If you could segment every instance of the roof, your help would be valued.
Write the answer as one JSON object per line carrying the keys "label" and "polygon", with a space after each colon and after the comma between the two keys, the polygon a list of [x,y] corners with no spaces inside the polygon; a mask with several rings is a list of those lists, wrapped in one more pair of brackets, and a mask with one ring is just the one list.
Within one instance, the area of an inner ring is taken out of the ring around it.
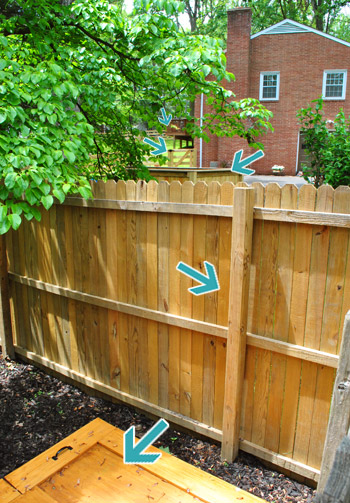
{"label": "roof", "polygon": [[314,33],[318,35],[329,39],[344,45],[350,47],[350,43],[310,27],[289,19],[284,20],[269,27],[251,36],[251,40],[262,35],[288,34],[289,33]]}

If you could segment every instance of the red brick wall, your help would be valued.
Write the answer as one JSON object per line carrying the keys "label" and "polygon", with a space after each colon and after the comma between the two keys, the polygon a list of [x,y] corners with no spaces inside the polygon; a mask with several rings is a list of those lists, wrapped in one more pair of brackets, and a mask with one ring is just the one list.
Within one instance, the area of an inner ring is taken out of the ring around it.
{"label": "red brick wall", "polygon": [[[271,173],[271,167],[275,164],[286,166],[286,174],[295,174],[297,157],[298,135],[299,128],[296,113],[299,108],[308,106],[311,100],[322,95],[323,71],[334,69],[350,69],[350,48],[339,43],[313,33],[301,33],[270,35],[262,35],[250,41],[250,9],[239,9],[228,12],[228,28],[227,69],[236,75],[236,82],[226,85],[235,92],[237,99],[248,97],[259,98],[260,71],[280,71],[280,92],[278,101],[263,101],[264,105],[275,114],[271,122],[275,130],[260,138],[265,146],[265,157],[253,164],[257,173]],[[247,146],[246,142],[236,138],[231,139],[221,138],[217,141],[203,144],[203,166],[209,166],[211,161],[215,161],[232,163],[233,153],[244,147],[244,157],[252,152]],[[344,108],[346,116],[350,115],[350,70],[347,81],[346,100],[325,101],[324,111],[327,119],[333,120],[340,107]]]}

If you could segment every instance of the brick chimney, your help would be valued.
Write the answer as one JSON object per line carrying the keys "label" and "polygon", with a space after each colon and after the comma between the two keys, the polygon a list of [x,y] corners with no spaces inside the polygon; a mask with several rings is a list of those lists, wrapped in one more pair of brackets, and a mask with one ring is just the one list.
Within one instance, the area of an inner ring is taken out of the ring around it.
{"label": "brick chimney", "polygon": [[227,62],[227,71],[231,72],[235,75],[236,79],[232,87],[228,87],[233,90],[238,100],[249,95],[249,74],[250,52],[251,20],[252,13],[250,8],[237,8],[226,11],[228,15],[227,38],[227,50],[226,54]]}
{"label": "brick chimney", "polygon": [[[250,92],[249,87],[250,49],[251,23],[251,10],[247,8],[228,9],[227,45],[226,58],[227,62],[226,66],[227,70],[235,75],[236,80],[225,85],[226,88],[234,92],[237,101],[248,97]],[[235,152],[243,148],[245,155],[249,154],[249,149],[245,140],[238,137],[230,138],[223,137],[218,140],[217,159],[219,163],[226,162],[230,167]]]}

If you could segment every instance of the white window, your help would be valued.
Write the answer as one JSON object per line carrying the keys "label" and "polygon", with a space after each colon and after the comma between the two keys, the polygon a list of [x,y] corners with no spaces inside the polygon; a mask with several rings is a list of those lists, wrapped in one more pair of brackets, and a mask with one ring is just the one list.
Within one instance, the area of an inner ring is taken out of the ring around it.
{"label": "white window", "polygon": [[322,93],[324,99],[333,100],[341,100],[345,99],[346,90],[347,70],[324,70],[323,84],[323,88]]}
{"label": "white window", "polygon": [[260,85],[259,100],[270,100],[275,101],[279,99],[279,90],[280,76],[280,72],[260,72]]}

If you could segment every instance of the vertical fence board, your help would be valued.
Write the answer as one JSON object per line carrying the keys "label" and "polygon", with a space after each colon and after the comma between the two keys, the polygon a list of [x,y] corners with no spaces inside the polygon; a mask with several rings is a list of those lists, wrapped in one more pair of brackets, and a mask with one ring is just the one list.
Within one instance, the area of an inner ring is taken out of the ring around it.
{"label": "vertical fence board", "polygon": [[[223,326],[227,326],[228,320],[229,293],[231,245],[232,222],[226,218],[219,218],[219,250],[217,271],[220,287],[218,294],[217,317],[217,324]],[[226,359],[226,340],[216,338],[216,354],[215,377],[214,413],[213,426],[222,430],[224,402],[225,375]],[[220,199],[220,204],[224,205],[233,206],[233,195],[234,185],[230,182],[226,182],[221,186]]]}
{"label": "vertical fence board", "polygon": [[[146,213],[142,212],[137,215],[136,226],[136,238],[137,246],[136,250],[137,262],[137,305],[143,307],[147,307],[147,217]],[[148,399],[149,392],[148,381],[148,349],[147,326],[147,320],[139,318],[138,326],[139,364],[138,387],[138,396],[146,400]],[[137,182],[136,189],[136,201],[147,201],[147,184],[142,180]]]}
{"label": "vertical fence board", "polygon": [[[192,381],[191,392],[191,416],[199,421],[203,421],[203,401],[206,393],[203,394],[204,383],[203,382],[204,362],[203,358],[204,344],[204,339],[203,335],[197,332],[193,331],[192,336],[191,377]],[[200,272],[204,272],[204,260],[209,260],[206,254],[207,216],[195,216],[193,232],[193,267]],[[194,319],[204,320],[205,306],[205,299],[203,294],[199,296],[193,296],[192,303],[192,315]],[[208,195],[208,185],[204,182],[197,182],[194,188],[194,204],[206,204]]]}
{"label": "vertical fence board", "polygon": [[[273,330],[276,284],[276,276],[278,245],[278,238],[279,224],[276,222],[264,222],[263,233],[263,240],[261,256],[261,277],[259,313],[258,326],[258,334],[269,337],[273,337]],[[278,413],[277,404],[273,403],[269,400],[270,386],[270,374],[271,370],[275,370],[275,365],[271,367],[274,356],[270,351],[262,350],[257,351],[257,360],[254,403],[253,417],[252,440],[256,444],[267,447],[265,442],[268,417],[268,406],[270,406],[270,420],[272,423],[271,427],[276,428],[274,412]],[[265,207],[280,208],[281,191],[280,187],[276,183],[268,185],[265,189]],[[276,385],[275,378],[271,382],[272,386]]]}
{"label": "vertical fence board", "polygon": [[[258,334],[259,304],[260,278],[261,272],[261,261],[263,228],[263,221],[254,221],[254,225],[252,241],[252,253],[250,269],[250,278],[247,328],[248,332]],[[254,400],[256,373],[257,353],[257,349],[253,347],[248,347],[246,353],[246,367],[243,386],[242,411],[242,419],[243,437],[251,442],[252,437]],[[260,183],[253,183],[254,193],[254,205],[260,207],[264,207],[264,199],[265,187]]]}
{"label": "vertical fence board", "polygon": [[[310,265],[312,250],[312,227],[303,225],[297,227],[295,251],[296,250],[293,280],[293,292],[291,310],[293,332],[292,333],[293,339],[290,341],[304,346],[305,334],[305,326],[307,311],[307,299],[310,271]],[[303,463],[306,463],[310,437],[313,400],[316,383],[316,366],[309,362],[303,360],[300,381],[300,390],[293,458]],[[305,185],[300,191],[298,205],[298,209],[313,211],[315,207],[316,195],[316,191],[314,187]],[[294,388],[295,390],[298,382],[294,382]]]}
{"label": "vertical fence board", "polygon": [[[118,222],[118,235],[116,236],[117,242],[117,265],[118,277],[117,288],[118,300],[122,302],[127,302],[127,276],[128,260],[126,247],[127,231],[126,212],[119,211],[117,212]],[[119,313],[118,318],[117,332],[119,335],[119,344],[121,369],[120,382],[121,390],[128,393],[129,391],[129,362],[128,347],[129,343],[128,326],[128,318],[124,313]],[[117,200],[126,200],[126,183],[123,181],[118,181],[117,186]]]}
{"label": "vertical fence board", "polygon": [[[149,309],[157,310],[158,306],[158,215],[149,213],[147,217],[147,305]],[[158,342],[158,323],[152,320],[148,320],[147,324],[148,338],[148,372],[149,400],[151,403],[158,404],[159,387]],[[154,181],[149,181],[147,189],[147,201],[152,202],[156,202],[158,198],[158,184]]]}
{"label": "vertical fence board", "polygon": [[[315,226],[313,230],[313,246],[311,259],[310,280],[309,284],[307,316],[305,334],[305,346],[316,349],[321,349],[321,342],[322,322],[325,296],[327,273],[327,264],[329,251],[330,233],[330,227]],[[333,381],[334,369],[316,365],[316,387],[313,406],[312,423],[307,461],[310,466],[320,467],[322,456],[322,448],[324,444],[328,418]],[[328,186],[322,186],[317,192],[316,211],[333,212],[333,202],[334,190]]]}
{"label": "vertical fence board", "polygon": [[[192,348],[191,331],[186,329],[181,329],[180,342],[180,412],[184,415],[189,416],[191,408],[191,356]],[[193,268],[193,229],[194,217],[191,215],[181,215],[181,261]],[[192,300],[193,294],[187,290],[192,287],[192,280],[185,275],[179,272],[181,289],[180,294],[181,308],[181,315],[190,318],[192,315]],[[188,181],[182,184],[182,203],[193,203],[194,193],[194,186],[192,182]]]}
{"label": "vertical fence board", "polygon": [[237,456],[239,445],[242,389],[244,374],[245,355],[248,303],[249,273],[249,266],[251,259],[253,220],[254,189],[236,188],[234,192],[234,196],[231,258],[231,266],[230,303],[227,346],[226,375],[224,404],[222,450],[221,455],[223,459],[231,460]]}
{"label": "vertical fence board", "polygon": [[[158,310],[162,312],[169,312],[169,219],[169,214],[163,214],[158,216]],[[159,361],[158,365],[159,379],[159,406],[167,408],[169,400],[168,394],[169,382],[169,328],[164,324],[160,323],[158,326],[158,339]],[[168,182],[163,181],[159,183],[158,194],[158,201],[169,201],[169,191],[170,187]]]}

